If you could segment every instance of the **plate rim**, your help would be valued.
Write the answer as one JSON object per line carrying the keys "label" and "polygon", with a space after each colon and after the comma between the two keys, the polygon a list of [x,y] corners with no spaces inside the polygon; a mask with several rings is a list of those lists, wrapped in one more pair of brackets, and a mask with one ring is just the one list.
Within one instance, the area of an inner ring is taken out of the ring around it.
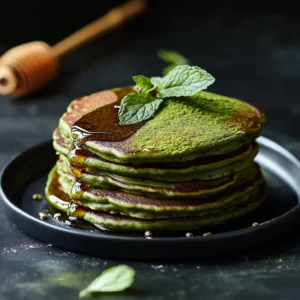
{"label": "plate rim", "polygon": [[[48,140],[26,148],[26,149],[10,158],[6,164],[2,168],[0,174],[0,197],[6,208],[10,209],[10,213],[16,214],[40,226],[43,226],[48,229],[76,236],[82,236],[93,239],[108,240],[114,240],[139,243],[163,243],[167,242],[194,243],[206,241],[219,240],[250,234],[256,231],[260,231],[266,229],[290,215],[300,210],[300,202],[288,211],[270,220],[264,224],[259,226],[250,226],[248,227],[226,232],[216,233],[209,236],[193,236],[192,238],[188,238],[184,235],[179,237],[163,237],[155,238],[155,235],[151,238],[131,237],[119,235],[100,235],[96,232],[85,231],[81,229],[60,226],[48,223],[33,216],[15,205],[5,193],[3,185],[3,179],[7,170],[10,166],[30,153],[51,144],[53,140]],[[273,150],[286,158],[296,164],[300,172],[300,161],[289,151],[278,143],[264,136],[257,137],[257,143],[269,148],[273,148]],[[300,181],[299,183],[299,189],[295,190],[292,186],[288,185],[292,188],[300,200]]]}

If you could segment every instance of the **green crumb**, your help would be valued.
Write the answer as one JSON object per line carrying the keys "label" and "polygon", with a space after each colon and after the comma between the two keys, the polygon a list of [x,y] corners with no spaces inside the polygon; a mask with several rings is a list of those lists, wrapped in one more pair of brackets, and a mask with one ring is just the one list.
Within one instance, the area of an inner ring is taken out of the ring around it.
{"label": "green crumb", "polygon": [[254,227],[260,225],[258,222],[255,222],[251,225]]}
{"label": "green crumb", "polygon": [[151,237],[152,236],[152,232],[150,231],[146,231],[145,233],[145,237]]}
{"label": "green crumb", "polygon": [[207,232],[203,234],[204,237],[212,235],[211,234],[211,232]]}
{"label": "green crumb", "polygon": [[44,197],[40,194],[38,193],[34,193],[36,194],[33,194],[32,198],[35,200],[42,200],[43,198]]}
{"label": "green crumb", "polygon": [[57,218],[61,217],[61,213],[56,213],[52,216],[56,219],[59,219]]}
{"label": "green crumb", "polygon": [[45,213],[41,212],[39,214],[40,219],[43,220],[47,219],[48,217],[49,216]]}

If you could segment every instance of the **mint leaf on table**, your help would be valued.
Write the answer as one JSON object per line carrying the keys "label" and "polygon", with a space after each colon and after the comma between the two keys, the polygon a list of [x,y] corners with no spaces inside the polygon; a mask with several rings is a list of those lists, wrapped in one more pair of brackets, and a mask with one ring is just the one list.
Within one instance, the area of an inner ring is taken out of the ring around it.
{"label": "mint leaf on table", "polygon": [[156,87],[156,85],[148,78],[142,75],[137,75],[132,77],[138,87],[139,87],[140,91],[144,92],[146,93],[151,91],[155,89]]}
{"label": "mint leaf on table", "polygon": [[148,119],[152,117],[158,109],[163,100],[154,98],[146,93],[138,92],[136,93],[131,93],[124,97],[121,102],[120,107],[118,114],[120,124],[123,125],[135,124]]}
{"label": "mint leaf on table", "polygon": [[79,293],[79,298],[90,296],[94,293],[101,292],[117,292],[122,291],[126,289],[131,286],[134,281],[135,277],[135,270],[129,266],[125,265],[117,265],[119,266],[112,267],[102,272],[100,276],[95,279],[90,285]]}
{"label": "mint leaf on table", "polygon": [[210,85],[214,83],[215,79],[213,76],[203,69],[199,67],[195,66],[181,65],[176,67],[172,70],[165,76],[161,78],[159,87],[159,92],[157,96],[160,98],[173,97],[178,97],[191,96],[205,89]]}

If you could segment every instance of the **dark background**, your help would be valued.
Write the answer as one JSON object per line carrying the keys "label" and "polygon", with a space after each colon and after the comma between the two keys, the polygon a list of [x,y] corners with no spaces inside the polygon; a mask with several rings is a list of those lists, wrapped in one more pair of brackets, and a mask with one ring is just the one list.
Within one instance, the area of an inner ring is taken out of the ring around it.
{"label": "dark background", "polygon": [[[48,115],[60,116],[71,99],[105,88],[130,84],[132,74],[142,74],[150,76],[159,75],[164,65],[156,55],[156,51],[161,48],[179,51],[190,59],[193,64],[203,67],[216,77],[216,81],[210,90],[246,100],[256,105],[266,113],[268,122],[265,128],[295,136],[299,135],[297,126],[294,126],[298,119],[297,113],[300,109],[297,99],[300,64],[299,48],[300,44],[300,14],[295,3],[291,1],[271,4],[265,1],[191,1],[150,0],[148,9],[144,14],[120,29],[109,33],[72,53],[62,60],[62,71],[59,78],[49,87],[23,101],[8,100],[2,97],[4,106],[2,115],[6,115],[28,109],[32,103],[40,117],[46,110]],[[42,40],[52,45],[78,29],[99,17],[111,8],[122,3],[122,1],[94,1],[74,2],[71,6],[69,1],[14,1],[2,3],[0,24],[1,32],[0,54],[18,44],[36,40]],[[53,96],[51,101],[46,99]],[[289,125],[289,130],[284,129]]]}
{"label": "dark background", "polygon": [[[22,1],[14,0],[4,2],[1,6],[1,40],[11,43],[21,43],[30,40],[45,40],[51,44],[56,42],[70,33],[97,18],[111,8],[125,2],[121,0],[97,1],[71,1],[64,1],[54,0],[45,2],[37,0]],[[242,1],[232,0],[222,1],[218,0],[212,1],[205,1],[189,0],[183,1],[163,0],[149,0],[149,5],[148,14],[154,18],[151,20],[147,19],[149,27],[160,20],[155,19],[158,16],[171,16],[182,18],[188,17],[193,18],[200,18],[217,19],[219,15],[227,16],[233,23],[238,24],[246,15],[253,14],[285,14],[289,17],[297,12],[294,1],[277,2],[273,1],[272,4],[265,1]],[[201,27],[198,32],[201,33]],[[178,18],[178,22],[182,21]]]}
{"label": "dark background", "polygon": [[[164,65],[155,54],[159,48],[176,50],[188,57],[195,64],[207,69],[217,79],[209,90],[243,99],[257,106],[266,113],[267,119],[264,135],[283,145],[300,158],[299,118],[300,114],[299,90],[300,86],[300,18],[296,5],[291,1],[267,4],[263,1],[174,1],[152,0],[148,10],[143,16],[79,49],[62,60],[62,73],[50,86],[35,94],[21,99],[0,96],[0,167],[10,159],[27,148],[49,139],[68,103],[74,98],[107,88],[130,84],[132,75],[141,74],[152,76],[159,75]],[[137,269],[136,292],[127,294],[128,299],[299,299],[300,253],[300,239],[297,228],[270,244],[244,252],[210,260],[191,263],[175,263],[158,262],[148,263],[128,262]],[[0,201],[0,299],[76,299],[78,292],[107,266],[115,265],[118,261],[83,256],[55,248],[37,241],[25,235],[8,220],[2,211]],[[56,1],[14,1],[1,2],[0,21],[0,54],[18,44],[35,40],[43,40],[51,45],[103,14],[111,7],[119,4],[123,1],[82,1],[78,2]],[[122,299],[119,294],[109,299]]]}
{"label": "dark background", "polygon": [[[223,1],[219,0],[209,1],[187,0],[183,1],[163,0],[149,0],[148,10],[139,22],[145,21],[147,27],[151,27],[156,24],[160,27],[165,26],[169,17],[177,19],[177,26],[186,27],[185,19],[197,20],[201,19],[207,22],[213,22],[215,27],[219,27],[219,37],[225,35],[220,26],[220,18],[227,23],[243,32],[246,19],[251,16],[257,18],[254,27],[262,26],[260,31],[268,30],[272,30],[276,23],[281,32],[278,37],[283,38],[283,34],[286,26],[290,26],[291,32],[286,32],[287,38],[291,37],[298,32],[299,26],[298,20],[300,15],[295,1],[286,1],[282,2],[272,1],[245,1],[231,0]],[[16,0],[11,0],[2,3],[1,8],[1,17],[0,21],[1,29],[1,41],[7,43],[11,46],[33,40],[42,40],[52,44],[56,42],[100,16],[111,8],[124,2],[124,0],[94,1],[89,0],[85,1],[64,1],[54,0],[45,2],[37,0],[22,1]],[[209,33],[207,26],[191,29],[196,34],[195,38],[199,40],[205,38],[205,32]],[[278,20],[274,22],[280,15],[284,20],[283,24]],[[260,20],[267,17],[263,27]],[[253,28],[253,34],[255,34],[255,28]],[[228,30],[226,35],[231,34]],[[136,28],[138,32],[141,29]]]}

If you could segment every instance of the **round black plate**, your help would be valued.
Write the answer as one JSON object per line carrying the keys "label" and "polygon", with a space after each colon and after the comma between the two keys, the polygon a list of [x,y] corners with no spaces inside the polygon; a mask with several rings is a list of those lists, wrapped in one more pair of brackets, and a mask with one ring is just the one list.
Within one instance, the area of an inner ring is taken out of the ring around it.
{"label": "round black plate", "polygon": [[[256,160],[262,167],[268,183],[268,196],[266,204],[255,212],[239,219],[229,224],[206,229],[198,232],[194,232],[194,236],[187,238],[184,232],[175,235],[166,233],[158,235],[154,233],[152,238],[145,238],[143,234],[121,234],[108,231],[104,231],[80,221],[56,220],[50,215],[45,221],[39,220],[39,212],[48,212],[49,208],[45,199],[40,201],[31,199],[34,193],[40,193],[44,195],[44,190],[47,174],[57,158],[52,146],[52,141],[39,145],[26,151],[12,160],[2,171],[1,178],[1,194],[6,212],[12,221],[23,231],[40,240],[68,250],[90,255],[122,259],[193,259],[205,256],[236,251],[259,245],[283,233],[300,215],[299,203],[300,199],[300,163],[293,155],[279,145],[264,137],[259,137],[260,150]],[[201,236],[206,231],[212,232],[211,236]],[[253,222],[264,223],[258,226],[252,226]]]}

